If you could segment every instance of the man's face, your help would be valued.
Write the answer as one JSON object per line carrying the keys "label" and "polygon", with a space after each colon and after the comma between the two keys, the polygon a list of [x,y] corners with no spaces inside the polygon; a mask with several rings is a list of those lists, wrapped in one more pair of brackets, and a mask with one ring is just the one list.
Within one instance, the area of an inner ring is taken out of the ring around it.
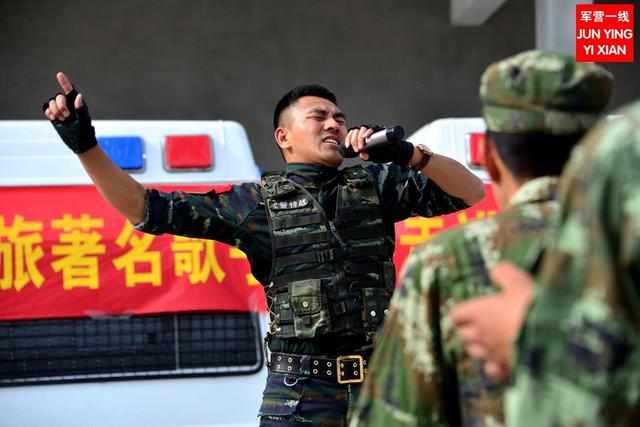
{"label": "man's face", "polygon": [[[276,129],[276,137],[284,153],[287,162],[313,163],[331,167],[339,167],[344,158],[338,153],[338,145],[344,141],[347,133],[345,116],[334,103],[323,98],[312,96],[307,96],[299,99],[282,112],[280,138]],[[284,144],[280,142],[284,139]]]}

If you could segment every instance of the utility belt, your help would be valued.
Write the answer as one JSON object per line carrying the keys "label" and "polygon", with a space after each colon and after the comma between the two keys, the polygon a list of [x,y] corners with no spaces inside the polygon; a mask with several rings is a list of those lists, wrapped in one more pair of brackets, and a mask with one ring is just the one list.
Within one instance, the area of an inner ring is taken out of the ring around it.
{"label": "utility belt", "polygon": [[269,364],[269,368],[271,372],[283,373],[295,377],[310,377],[321,378],[335,381],[340,384],[362,383],[367,372],[367,365],[368,361],[365,356],[357,355],[347,355],[334,358],[319,357],[307,355],[292,354],[273,352]]}

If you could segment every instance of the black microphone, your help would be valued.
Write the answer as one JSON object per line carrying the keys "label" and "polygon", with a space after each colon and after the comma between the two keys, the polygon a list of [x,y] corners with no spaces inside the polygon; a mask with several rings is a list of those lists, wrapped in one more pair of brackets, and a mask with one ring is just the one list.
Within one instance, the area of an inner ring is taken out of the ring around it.
{"label": "black microphone", "polygon": [[[369,137],[365,139],[366,146],[361,151],[366,152],[372,149],[401,141],[404,136],[404,129],[400,126],[394,126],[394,127],[383,129],[374,133]],[[352,158],[357,157],[360,153],[356,153],[351,146],[347,148],[343,142],[338,149],[339,153],[345,158]]]}

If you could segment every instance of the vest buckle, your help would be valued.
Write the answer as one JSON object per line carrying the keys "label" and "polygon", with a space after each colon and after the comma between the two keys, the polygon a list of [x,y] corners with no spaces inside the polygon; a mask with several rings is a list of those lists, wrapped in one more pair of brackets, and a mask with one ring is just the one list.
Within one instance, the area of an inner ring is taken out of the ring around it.
{"label": "vest buckle", "polygon": [[318,262],[322,263],[333,262],[335,259],[335,252],[333,248],[320,252],[318,252],[318,257],[317,255]]}

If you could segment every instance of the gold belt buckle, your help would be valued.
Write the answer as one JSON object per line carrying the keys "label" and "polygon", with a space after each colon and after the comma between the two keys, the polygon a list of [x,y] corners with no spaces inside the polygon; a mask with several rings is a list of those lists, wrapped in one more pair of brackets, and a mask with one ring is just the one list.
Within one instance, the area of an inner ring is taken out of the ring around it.
{"label": "gold belt buckle", "polygon": [[[337,380],[339,384],[360,383],[364,381],[364,361],[362,356],[358,355],[337,356],[336,362],[338,366],[336,367],[337,375]],[[353,369],[353,378],[344,379],[345,373],[350,371]]]}

